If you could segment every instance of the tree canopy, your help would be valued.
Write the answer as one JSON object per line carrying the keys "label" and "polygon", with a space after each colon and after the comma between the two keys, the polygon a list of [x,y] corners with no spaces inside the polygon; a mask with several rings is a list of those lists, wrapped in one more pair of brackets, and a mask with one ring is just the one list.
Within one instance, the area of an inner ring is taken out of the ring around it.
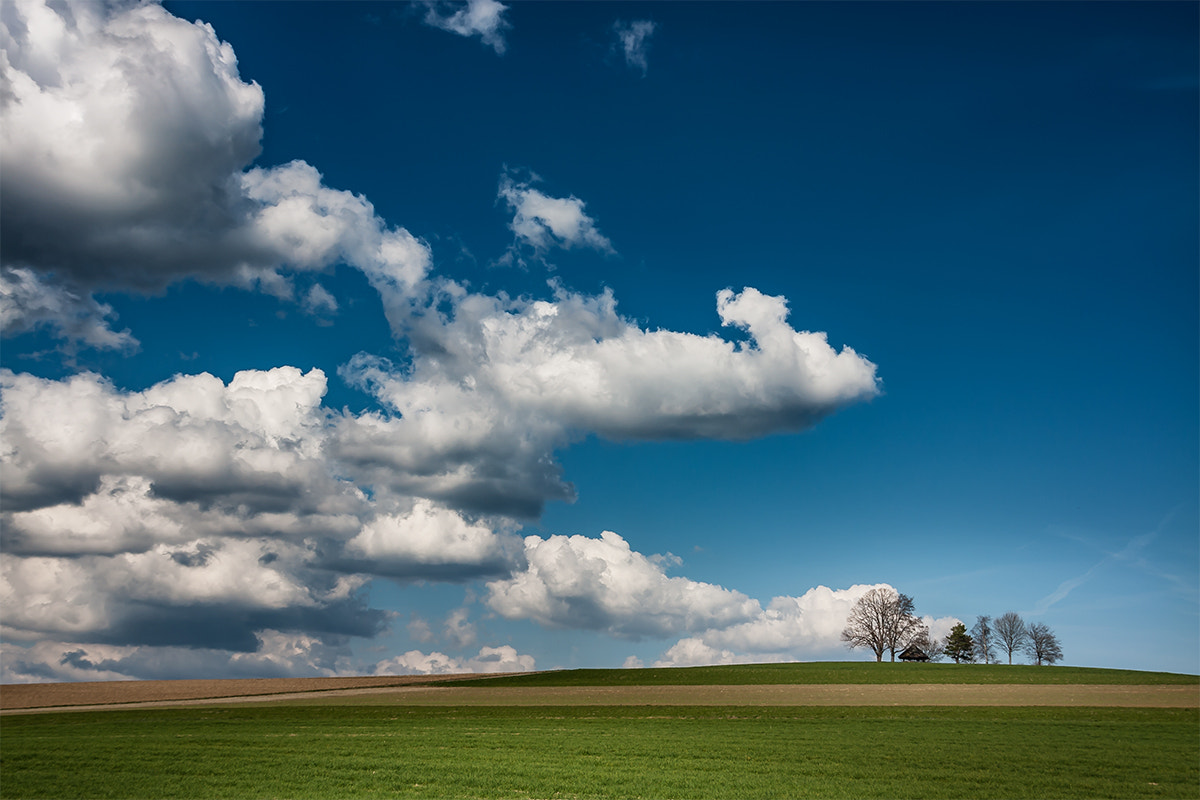
{"label": "tree canopy", "polygon": [[1027,640],[1024,647],[1026,653],[1037,665],[1048,664],[1053,664],[1062,659],[1062,650],[1057,637],[1045,623],[1033,623],[1028,626],[1027,633]]}
{"label": "tree canopy", "polygon": [[1025,645],[1028,638],[1028,632],[1025,624],[1019,615],[1014,612],[1010,611],[995,620],[994,628],[999,645],[1007,654],[1009,663],[1011,666],[1013,653],[1022,649]]}
{"label": "tree canopy", "polygon": [[840,638],[851,648],[866,647],[874,653],[877,662],[882,660],[883,653],[890,650],[891,661],[895,661],[896,652],[928,638],[928,630],[914,612],[914,604],[912,598],[888,588],[877,588],[871,590],[861,597],[853,608]]}
{"label": "tree canopy", "polygon": [[974,649],[974,660],[986,664],[993,663],[995,659],[995,634],[991,624],[991,617],[982,615],[977,617],[977,621],[971,631]]}
{"label": "tree canopy", "polygon": [[1052,664],[1062,660],[1062,647],[1057,637],[1046,623],[1026,624],[1017,613],[1010,611],[996,618],[980,614],[970,633],[963,622],[956,623],[944,639],[932,639],[929,629],[915,613],[913,598],[887,587],[869,590],[854,604],[840,637],[852,649],[866,646],[880,662],[884,653],[890,651],[890,660],[895,662],[897,653],[910,646],[917,646],[933,661],[948,657],[959,663],[999,663],[996,653],[1003,650],[1011,666],[1013,652],[1024,652],[1035,665]]}
{"label": "tree canopy", "polygon": [[965,625],[960,622],[953,627],[947,637],[944,649],[945,655],[951,658],[957,663],[966,662],[970,663],[974,661],[974,642],[972,636],[967,633]]}

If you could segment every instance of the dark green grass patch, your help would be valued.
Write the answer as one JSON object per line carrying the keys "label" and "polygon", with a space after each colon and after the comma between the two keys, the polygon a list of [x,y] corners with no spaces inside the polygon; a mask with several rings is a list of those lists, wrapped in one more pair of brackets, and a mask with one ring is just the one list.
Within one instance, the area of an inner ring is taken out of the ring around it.
{"label": "dark green grass patch", "polygon": [[518,798],[772,798],[784,797],[875,798],[1192,798],[1200,796],[1200,712],[1195,709],[1062,708],[680,707],[414,707],[244,706],[6,716],[2,724],[0,798],[328,798],[423,797]]}
{"label": "dark green grass patch", "polygon": [[951,663],[917,664],[882,662],[814,662],[641,669],[583,669],[554,671],[443,683],[443,685],[558,687],[581,686],[825,684],[1052,684],[1157,685],[1200,685],[1200,676],[1158,672],[1058,666],[956,664]]}

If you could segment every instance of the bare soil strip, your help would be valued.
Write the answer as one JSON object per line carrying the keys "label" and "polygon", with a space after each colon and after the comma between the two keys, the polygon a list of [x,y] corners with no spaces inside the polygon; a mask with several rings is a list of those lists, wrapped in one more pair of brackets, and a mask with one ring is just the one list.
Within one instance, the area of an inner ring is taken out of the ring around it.
{"label": "bare soil strip", "polygon": [[[839,706],[1083,706],[1200,708],[1200,688],[1189,686],[1087,685],[790,685],[716,686],[542,687],[451,687],[428,685],[443,677],[314,679],[323,682],[308,690],[304,681],[266,681],[275,691],[253,694],[254,686],[245,686],[246,691],[234,695],[234,687],[212,687],[227,693],[197,696],[205,687],[149,687],[174,696],[144,697],[129,689],[125,701],[79,691],[68,702],[18,706],[5,697],[3,713],[20,713],[242,703],[309,705],[327,704],[453,706],[567,706],[576,705],[671,706]],[[150,682],[212,684],[246,682],[199,681],[195,682]],[[0,690],[0,698],[16,687],[7,685]],[[83,684],[55,684],[75,687]]]}
{"label": "bare soil strip", "polygon": [[473,674],[456,676],[440,675],[350,677],[340,678],[164,680],[158,681],[121,681],[0,685],[0,709],[6,710],[63,706],[98,705],[174,701],[273,695],[289,693],[325,692],[351,689],[406,686],[450,679],[485,677]]}

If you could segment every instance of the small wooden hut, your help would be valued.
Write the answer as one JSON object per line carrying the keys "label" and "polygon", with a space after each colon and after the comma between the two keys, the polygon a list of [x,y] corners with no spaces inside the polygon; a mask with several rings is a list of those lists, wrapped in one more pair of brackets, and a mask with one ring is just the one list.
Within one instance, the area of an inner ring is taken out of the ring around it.
{"label": "small wooden hut", "polygon": [[915,645],[910,645],[902,652],[898,656],[901,661],[912,662],[925,662],[929,661],[929,657],[925,652]]}

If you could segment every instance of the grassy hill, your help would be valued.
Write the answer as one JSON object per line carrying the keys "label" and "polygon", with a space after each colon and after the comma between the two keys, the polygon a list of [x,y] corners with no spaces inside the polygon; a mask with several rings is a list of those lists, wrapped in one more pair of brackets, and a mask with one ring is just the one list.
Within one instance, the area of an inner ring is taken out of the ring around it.
{"label": "grassy hill", "polygon": [[811,662],[795,663],[709,666],[677,668],[559,670],[465,681],[450,681],[443,685],[530,687],[701,685],[844,684],[1016,684],[1189,685],[1200,687],[1200,676],[1160,672],[1057,666],[957,664],[949,663],[924,664],[859,662]]}

